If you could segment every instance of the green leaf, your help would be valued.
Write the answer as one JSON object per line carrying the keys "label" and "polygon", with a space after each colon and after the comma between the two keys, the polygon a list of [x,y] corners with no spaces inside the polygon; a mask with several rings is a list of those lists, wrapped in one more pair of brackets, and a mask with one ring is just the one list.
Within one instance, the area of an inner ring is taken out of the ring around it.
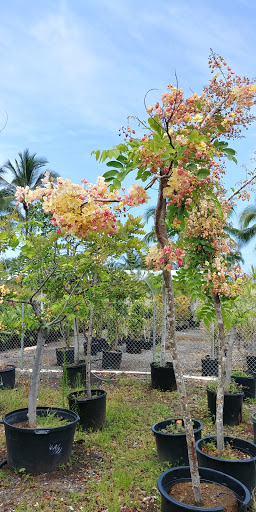
{"label": "green leaf", "polygon": [[106,164],[109,167],[119,168],[123,169],[123,166],[121,162],[117,161],[111,161]]}
{"label": "green leaf", "polygon": [[197,165],[193,163],[191,163],[187,165],[188,170],[191,172],[196,171],[197,169]]}
{"label": "green leaf", "polygon": [[97,162],[100,156],[100,150],[99,150],[95,151],[95,153],[96,160]]}
{"label": "green leaf", "polygon": [[118,189],[118,190],[120,189],[122,185],[120,181],[118,181],[120,180],[115,178],[113,181],[113,185],[114,189]]}
{"label": "green leaf", "polygon": [[218,129],[221,133],[225,133],[226,130],[225,129],[222,125],[218,125],[217,127]]}
{"label": "green leaf", "polygon": [[234,156],[236,153],[236,151],[230,148],[227,148],[222,151],[225,153],[225,154]]}
{"label": "green leaf", "polygon": [[208,169],[204,168],[203,168],[199,170],[196,175],[197,175],[197,177],[199,180],[204,178],[208,176],[209,176],[210,172]]}
{"label": "green leaf", "polygon": [[126,164],[127,162],[127,158],[122,155],[119,155],[117,159],[119,161],[123,164]]}
{"label": "green leaf", "polygon": [[163,129],[158,123],[156,120],[150,117],[149,119],[148,117],[148,123],[151,129],[157,133],[158,135],[162,135],[163,131]]}
{"label": "green leaf", "polygon": [[120,154],[120,151],[117,149],[113,149],[112,152],[113,157],[116,159],[118,159]]}
{"label": "green leaf", "polygon": [[114,170],[108,171],[107,172],[103,174],[103,177],[106,179],[110,179],[108,178],[113,177],[119,173],[119,171],[117,171],[113,169]]}
{"label": "green leaf", "polygon": [[193,129],[190,133],[187,138],[188,138],[189,141],[192,141],[197,139],[199,135],[198,131],[195,129]]}

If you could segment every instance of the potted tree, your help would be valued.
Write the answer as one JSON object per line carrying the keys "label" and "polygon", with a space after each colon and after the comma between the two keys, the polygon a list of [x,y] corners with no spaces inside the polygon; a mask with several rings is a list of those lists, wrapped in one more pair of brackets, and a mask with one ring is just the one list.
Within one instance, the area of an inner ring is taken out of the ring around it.
{"label": "potted tree", "polygon": [[[82,180],[82,185],[74,185],[68,180],[64,181],[60,177],[54,184],[47,172],[42,184],[33,193],[27,189],[18,188],[16,194],[17,200],[27,204],[40,199],[42,203],[42,211],[52,216],[50,223],[53,226],[58,226],[57,233],[76,237],[79,240],[84,240],[85,245],[89,245],[97,263],[104,263],[109,256],[109,250],[112,254],[119,254],[127,244],[127,239],[131,240],[139,234],[141,229],[140,218],[136,219],[129,215],[124,225],[119,222],[118,217],[120,211],[128,204],[137,205],[141,198],[136,187],[132,189],[130,194],[123,197],[122,202],[117,190],[109,194],[107,185],[102,178],[98,178],[97,183],[93,186],[89,185],[86,179]],[[93,285],[90,290],[90,301],[91,305],[88,343],[87,348],[87,366],[86,387],[87,399],[91,400],[92,396],[90,376],[91,372],[91,346],[90,346],[96,296],[99,286],[99,271],[96,263],[94,263],[93,280]],[[36,397],[43,346],[44,337],[44,329],[39,329],[40,341],[37,345],[36,355],[37,365],[36,369],[32,374],[28,415],[29,421],[35,423],[36,419]],[[48,327],[60,320],[64,311],[87,273],[87,267],[81,273],[78,280],[73,285],[65,303],[64,308],[54,320],[42,325]],[[36,292],[40,291],[54,273],[56,269],[56,264]],[[36,305],[33,301],[35,295],[35,291],[28,301],[35,308],[35,314],[38,313]],[[73,199],[73,208],[70,213],[70,199],[71,195]],[[115,203],[115,210],[111,210],[110,204]],[[38,315],[39,323],[45,321]],[[114,236],[118,232],[118,244]],[[146,193],[142,192],[145,201],[147,197]],[[141,246],[142,242],[138,240],[137,245]]]}
{"label": "potted tree", "polygon": [[[45,237],[40,237],[39,233],[34,232],[26,236],[24,241],[20,236],[20,244],[21,258],[25,255],[25,268],[30,270],[28,278],[26,270],[23,278],[13,284],[9,279],[9,290],[3,285],[1,289],[1,295],[6,302],[27,304],[33,312],[38,331],[38,336],[30,387],[28,408],[15,410],[5,415],[2,421],[5,428],[7,451],[7,463],[12,468],[23,468],[34,474],[41,472],[53,471],[59,464],[66,463],[71,454],[72,446],[76,425],[79,419],[78,415],[68,409],[37,407],[37,395],[44,344],[48,334],[48,328],[58,323],[63,315],[65,307],[54,319],[48,320],[48,314],[44,315],[41,310],[40,303],[37,299],[38,294],[49,281],[57,269],[56,246],[51,253],[50,247],[53,241],[57,241],[58,236],[50,237],[46,244]],[[47,271],[42,264],[42,260],[47,255]],[[54,255],[54,262],[50,260],[50,253]],[[31,260],[28,264],[28,247]],[[36,285],[32,292],[33,280]]]}
{"label": "potted tree", "polygon": [[[225,338],[223,328],[222,307],[221,298],[229,288],[229,280],[235,283],[236,273],[234,267],[227,279],[229,269],[223,254],[228,251],[226,242],[218,244],[218,235],[223,233],[231,199],[255,178],[255,174],[235,191],[227,200],[222,201],[224,191],[220,184],[218,170],[223,172],[222,158],[235,159],[235,153],[222,138],[238,135],[241,126],[253,119],[247,116],[249,110],[255,102],[256,85],[249,80],[230,73],[223,58],[212,53],[209,60],[210,69],[215,75],[199,97],[196,93],[185,99],[181,89],[170,84],[167,92],[162,95],[162,105],[158,102],[146,108],[150,116],[147,124],[143,123],[143,136],[137,139],[129,126],[127,129],[125,142],[118,145],[112,151],[96,152],[96,157],[102,161],[109,159],[108,165],[113,168],[105,174],[105,178],[114,185],[130,172],[136,168],[137,178],[147,182],[146,189],[158,184],[158,197],[155,212],[155,229],[158,245],[150,248],[147,261],[160,271],[163,267],[163,275],[167,298],[167,342],[172,352],[176,380],[186,429],[188,452],[195,507],[203,510],[199,471],[197,463],[192,420],[189,412],[182,366],[178,355],[175,336],[175,312],[171,270],[174,260],[180,266],[187,250],[184,273],[180,271],[178,276],[190,281],[193,301],[197,296],[196,290],[209,289],[217,320],[219,344],[218,358],[219,366],[216,424],[220,451],[224,450],[224,438],[222,428],[225,370]],[[177,245],[169,242],[167,228],[169,224],[179,227],[182,236]],[[206,214],[205,221],[198,226],[197,217],[201,218]],[[215,238],[215,223],[216,219],[218,234]],[[206,210],[209,201],[211,211]],[[195,233],[199,228],[199,238]],[[209,274],[207,268],[210,264]]]}

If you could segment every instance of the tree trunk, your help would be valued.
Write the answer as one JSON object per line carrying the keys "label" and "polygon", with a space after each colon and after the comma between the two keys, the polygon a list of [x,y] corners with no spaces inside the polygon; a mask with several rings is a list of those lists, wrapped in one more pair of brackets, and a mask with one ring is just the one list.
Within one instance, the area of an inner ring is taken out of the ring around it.
{"label": "tree trunk", "polygon": [[166,336],[166,293],[165,286],[163,283],[163,289],[162,287],[163,293],[163,308],[162,327],[161,347],[160,360],[160,366],[163,367],[164,367],[166,362],[165,357]]}
{"label": "tree trunk", "polygon": [[115,331],[115,337],[112,349],[113,351],[117,351],[118,347],[119,335],[119,327],[118,320],[116,320]]}
{"label": "tree trunk", "polygon": [[[94,304],[91,305],[89,326],[87,344],[87,351],[86,372],[86,384],[87,398],[91,398],[91,356],[92,334],[93,330],[94,312],[95,308]],[[93,285],[94,287],[97,283],[98,277],[97,270],[96,268],[94,275],[93,281]],[[94,291],[93,296],[95,296],[95,292]]]}
{"label": "tree trunk", "polygon": [[[195,505],[202,506],[202,497],[196,452],[194,433],[191,415],[190,413],[184,378],[178,355],[176,342],[175,319],[174,296],[171,273],[169,270],[164,269],[163,272],[164,284],[165,284],[167,304],[166,303],[167,333],[167,343],[171,350],[177,387],[182,409],[183,419],[185,424],[188,453],[193,491],[194,491]],[[163,175],[159,179],[159,184],[158,199],[155,214],[155,229],[157,238],[161,248],[163,248],[169,244],[166,226],[166,201],[163,196],[163,189],[167,186],[168,177]]]}
{"label": "tree trunk", "polygon": [[231,328],[227,346],[226,361],[226,373],[224,391],[228,393],[230,386],[231,382],[232,366],[232,353],[233,347],[235,340],[236,334],[236,330],[235,326],[232,326]]}
{"label": "tree trunk", "polygon": [[77,316],[76,316],[73,321],[74,339],[74,362],[75,364],[79,364],[80,359],[79,342],[79,337],[78,324],[78,320]]}
{"label": "tree trunk", "polygon": [[156,360],[156,321],[155,304],[155,300],[153,295],[153,362],[157,361]]}
{"label": "tree trunk", "polygon": [[48,329],[44,328],[45,327],[40,327],[38,333],[37,343],[33,366],[31,379],[29,396],[28,413],[29,428],[36,428],[37,424],[36,423],[36,415],[37,399],[38,389],[42,360],[44,345],[47,337]]}
{"label": "tree trunk", "polygon": [[225,374],[226,368],[225,345],[225,336],[223,318],[221,304],[220,299],[218,293],[213,293],[214,304],[216,313],[217,324],[218,334],[218,383],[216,401],[216,421],[217,443],[217,448],[218,454],[221,454],[224,448],[223,416],[224,402],[224,394]]}

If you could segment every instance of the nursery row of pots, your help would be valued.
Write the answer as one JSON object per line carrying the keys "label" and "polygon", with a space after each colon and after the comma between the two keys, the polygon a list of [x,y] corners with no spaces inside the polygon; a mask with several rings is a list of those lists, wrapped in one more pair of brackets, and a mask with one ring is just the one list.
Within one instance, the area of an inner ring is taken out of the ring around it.
{"label": "nursery row of pots", "polygon": [[[79,421],[81,426],[86,429],[96,430],[104,427],[106,419],[106,392],[102,390],[93,390],[91,399],[86,398],[86,391],[83,389],[69,394],[68,398],[70,410],[66,409],[39,407],[36,412],[40,416],[45,416],[52,412],[58,417],[63,419],[65,424],[51,428],[38,428],[34,429],[24,428],[23,424],[27,419],[27,409],[20,409],[5,415],[2,422],[5,428],[7,451],[7,462],[10,468],[25,468],[29,472],[33,474],[53,471],[61,464],[65,464],[71,454],[73,440],[76,426]],[[229,460],[210,455],[203,449],[205,443],[217,441],[214,436],[201,438],[202,425],[200,421],[193,419],[193,423],[197,454],[200,471],[201,482],[214,482],[233,492],[238,497],[241,507],[246,507],[250,500],[250,491],[254,489],[256,485],[255,465],[256,461],[256,445],[238,438],[225,437],[225,445],[229,444],[243,453],[249,454],[249,458],[238,460]],[[172,418],[155,424],[152,428],[156,441],[158,458],[161,463],[167,461],[174,466],[179,466],[164,472],[158,480],[158,487],[161,494],[162,503],[161,512],[199,511],[203,512],[210,509],[183,504],[168,494],[173,483],[188,481],[190,477],[186,440],[186,434],[179,429],[185,426],[182,418]],[[86,381],[85,362],[78,365],[66,365],[67,376],[70,386],[76,385],[79,374],[79,382],[84,386]],[[162,368],[152,362],[151,369],[152,386],[155,387]],[[168,363],[165,369],[169,378],[174,375],[172,363]],[[253,414],[254,436],[256,442],[256,418]],[[171,385],[172,390],[176,389],[175,378]],[[159,389],[164,386],[161,380]],[[178,430],[171,431],[176,425]],[[15,367],[8,369],[16,371]]]}
{"label": "nursery row of pots", "polygon": [[[216,437],[212,436],[200,439],[203,425],[200,421],[193,419],[194,434],[196,442],[196,448],[201,482],[210,482],[225,486],[223,493],[228,488],[229,492],[233,491],[238,498],[240,506],[239,510],[246,510],[250,500],[250,493],[256,486],[256,414],[252,416],[254,435],[254,443],[241,439],[224,436],[225,447],[229,445],[250,457],[236,460],[229,460],[214,456],[205,452],[204,446],[210,443],[216,446]],[[170,495],[170,490],[174,484],[190,480],[190,472],[184,423],[183,418],[173,418],[156,423],[151,427],[155,438],[159,463],[167,462],[175,467],[164,472],[158,480],[158,486],[162,499],[161,512],[199,511],[203,512],[209,510],[208,508],[187,505],[178,501]],[[176,389],[175,377],[172,363],[168,363],[165,368],[153,363],[151,367],[151,377],[152,387],[166,391]],[[242,409],[244,392],[224,395],[224,424],[231,425],[238,425],[242,420]],[[208,408],[214,420],[216,413],[216,392],[207,389]],[[246,387],[247,381],[241,381],[242,377],[233,377]],[[255,381],[253,377],[251,379],[255,386]],[[215,510],[223,510],[221,507]]]}
{"label": "nursery row of pots", "polygon": [[[225,436],[224,439],[225,446],[229,445],[243,453],[250,458],[243,458],[235,460],[224,459],[207,453],[204,448],[209,443],[216,445],[216,436],[201,438],[201,433],[203,425],[200,421],[193,419],[194,434],[196,442],[196,447],[201,483],[204,481],[216,483],[225,486],[222,492],[233,491],[240,501],[240,505],[248,505],[250,501],[250,493],[256,488],[256,474],[255,470],[256,458],[256,445],[242,439]],[[157,450],[158,459],[160,463],[167,462],[174,466],[173,468],[164,472],[160,477],[158,481],[158,486],[162,499],[162,505],[161,512],[199,511],[203,512],[210,509],[202,507],[196,507],[179,502],[170,495],[170,490],[173,484],[190,480],[190,470],[188,466],[188,456],[186,438],[186,434],[174,428],[177,425],[184,427],[184,423],[182,418],[171,418],[171,419],[159,422],[152,426],[152,431],[155,437]],[[255,414],[251,417],[255,426],[256,422]],[[239,510],[248,510],[245,508],[239,508]],[[215,510],[223,510],[221,507]]]}

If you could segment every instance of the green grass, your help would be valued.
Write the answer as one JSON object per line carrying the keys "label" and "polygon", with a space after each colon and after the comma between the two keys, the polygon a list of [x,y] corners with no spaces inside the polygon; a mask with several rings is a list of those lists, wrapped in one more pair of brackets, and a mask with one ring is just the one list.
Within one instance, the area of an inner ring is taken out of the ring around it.
{"label": "green grass", "polygon": [[[7,507],[2,510],[26,511],[31,512],[37,510],[44,512],[52,511],[63,512],[71,510],[85,512],[119,512],[123,506],[126,512],[144,511],[144,498],[155,496],[156,511],[160,506],[160,499],[157,488],[157,480],[161,473],[169,467],[168,463],[160,464],[157,459],[155,439],[150,426],[160,421],[174,417],[182,417],[177,392],[161,392],[151,389],[149,381],[136,378],[117,377],[111,381],[104,383],[103,387],[107,392],[107,417],[105,429],[95,432],[86,432],[78,428],[75,435],[74,452],[68,463],[62,466],[52,474],[32,476],[23,473],[10,471],[6,464],[0,471],[0,480],[2,492],[0,501]],[[215,435],[215,426],[210,419],[207,407],[206,386],[201,386],[190,380],[187,386],[193,418],[202,421],[204,425],[202,436]],[[2,416],[12,410],[27,406],[28,396],[28,381],[21,379],[14,390],[1,390],[0,395],[0,408]],[[69,407],[63,392],[63,387],[60,383],[42,382],[40,386],[38,405],[49,407]],[[225,434],[244,438],[253,441],[253,430],[250,418],[255,409],[255,403],[245,403],[243,411],[243,423],[236,427],[225,427]],[[2,449],[0,461],[4,458],[5,436],[1,429],[0,440]]]}

